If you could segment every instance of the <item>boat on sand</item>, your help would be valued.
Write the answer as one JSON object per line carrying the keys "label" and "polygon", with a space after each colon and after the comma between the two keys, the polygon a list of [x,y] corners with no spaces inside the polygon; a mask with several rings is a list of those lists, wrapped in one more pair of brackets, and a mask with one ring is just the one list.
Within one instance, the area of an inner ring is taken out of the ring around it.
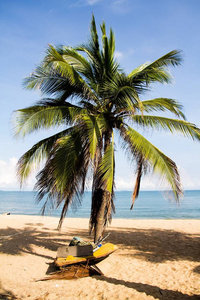
{"label": "boat on sand", "polygon": [[[115,251],[117,250],[117,246],[113,244],[109,243],[107,243],[101,246],[95,251],[92,254],[83,256],[77,256],[69,255],[66,257],[57,257],[54,262],[57,267],[61,268],[74,264],[82,264],[95,265],[106,258]],[[76,246],[79,247],[85,247],[83,246]]]}
{"label": "boat on sand", "polygon": [[61,279],[75,279],[95,275],[103,275],[102,271],[96,265],[101,261],[107,258],[112,253],[117,250],[117,246],[111,243],[107,243],[103,245],[101,244],[102,240],[95,244],[89,243],[84,241],[80,238],[74,237],[68,246],[63,246],[58,248],[56,257],[54,261],[54,265],[58,268],[58,270],[49,274],[49,276],[40,280]]}

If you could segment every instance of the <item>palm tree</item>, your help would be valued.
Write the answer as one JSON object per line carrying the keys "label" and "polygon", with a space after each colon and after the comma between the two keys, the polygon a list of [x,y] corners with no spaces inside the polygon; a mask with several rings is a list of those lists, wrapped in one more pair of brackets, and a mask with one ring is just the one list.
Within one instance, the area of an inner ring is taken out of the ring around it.
{"label": "palm tree", "polygon": [[[90,38],[88,43],[74,48],[63,46],[56,47],[49,45],[44,58],[42,62],[24,82],[25,87],[32,90],[39,89],[45,97],[34,105],[15,111],[15,131],[17,136],[24,136],[38,130],[60,126],[61,131],[37,143],[20,158],[18,164],[18,173],[22,184],[30,174],[34,166],[40,166],[43,161],[43,166],[37,176],[36,188],[38,201],[44,199],[43,214],[48,203],[56,207],[63,205],[58,227],[60,228],[70,205],[76,205],[80,202],[85,189],[85,184],[88,177],[92,179],[92,192],[90,226],[90,233],[93,229],[95,242],[102,234],[115,209],[114,204],[115,147],[114,136],[118,135],[122,142],[123,148],[136,163],[136,182],[132,197],[132,207],[139,192],[141,177],[149,170],[159,174],[161,178],[169,183],[177,200],[182,192],[179,174],[175,163],[136,130],[136,126],[153,129],[161,129],[181,133],[185,136],[200,140],[200,129],[195,125],[186,121],[181,105],[175,100],[167,98],[159,98],[141,101],[140,96],[148,90],[151,82],[170,83],[171,77],[167,69],[170,66],[178,66],[181,62],[181,56],[180,51],[174,50],[166,54],[152,63],[146,63],[140,66],[127,75],[120,67],[115,58],[115,38],[111,28],[107,38],[105,23],[101,24],[102,44],[100,46],[94,16],[91,21]],[[175,118],[170,118],[157,115],[151,115],[152,112],[170,112]]]}

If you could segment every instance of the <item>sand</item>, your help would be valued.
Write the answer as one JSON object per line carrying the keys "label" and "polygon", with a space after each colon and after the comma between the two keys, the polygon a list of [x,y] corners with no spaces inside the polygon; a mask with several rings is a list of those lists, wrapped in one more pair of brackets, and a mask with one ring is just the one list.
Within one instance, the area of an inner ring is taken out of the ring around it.
{"label": "sand", "polygon": [[58,219],[49,217],[4,215],[0,215],[0,299],[46,299],[50,300],[61,299],[136,299],[140,300],[147,299],[200,299],[200,220],[122,220],[114,219],[107,230],[110,234],[106,241],[117,245],[119,249],[98,265],[105,275],[71,280],[61,280],[35,281],[46,276],[53,268],[52,262],[56,255],[57,247],[68,244],[74,236],[79,236],[87,240],[93,240],[88,234],[88,219],[65,219],[61,233],[56,230]]}

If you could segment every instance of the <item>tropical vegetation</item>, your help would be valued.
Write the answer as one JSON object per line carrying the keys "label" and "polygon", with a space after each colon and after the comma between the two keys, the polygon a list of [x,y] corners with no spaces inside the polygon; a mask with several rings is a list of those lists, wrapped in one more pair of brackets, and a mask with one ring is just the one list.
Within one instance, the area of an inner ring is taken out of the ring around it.
{"label": "tropical vegetation", "polygon": [[[140,127],[149,130],[158,130],[163,129],[172,133],[180,133],[184,136],[200,140],[200,129],[195,125],[187,121],[183,112],[182,107],[176,100],[162,97],[148,100],[141,100],[141,95],[145,94],[153,83],[170,83],[172,78],[168,70],[170,66],[174,67],[181,64],[181,51],[173,50],[153,62],[148,62],[136,68],[128,74],[120,67],[115,55],[115,37],[111,28],[107,37],[105,22],[100,26],[102,38],[100,43],[98,35],[94,16],[93,15],[90,30],[90,39],[87,43],[74,48],[66,46],[57,46],[49,45],[43,60],[24,81],[25,88],[32,90],[39,89],[44,97],[34,105],[18,110],[14,113],[15,131],[16,136],[22,137],[36,131],[53,127],[60,128],[58,132],[38,142],[20,158],[17,166],[21,184],[27,179],[35,166],[39,167],[35,189],[38,191],[37,196],[38,201],[44,200],[43,214],[49,203],[56,208],[62,206],[62,211],[58,227],[60,228],[63,220],[70,206],[80,202],[84,193],[88,178],[92,180],[92,191],[90,225],[90,232],[94,231],[94,237],[95,241],[101,236],[114,211],[115,163],[116,135],[121,142],[122,148],[135,163],[136,181],[132,196],[132,207],[140,189],[141,177],[146,174],[149,170],[157,174],[170,185],[177,200],[182,192],[179,173],[176,164],[138,131]],[[168,118],[169,112],[174,117]]]}

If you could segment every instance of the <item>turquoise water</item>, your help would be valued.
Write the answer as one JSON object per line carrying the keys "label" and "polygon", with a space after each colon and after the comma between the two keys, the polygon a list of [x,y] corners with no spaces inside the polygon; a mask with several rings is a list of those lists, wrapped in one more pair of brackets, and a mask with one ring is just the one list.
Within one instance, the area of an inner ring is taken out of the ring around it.
{"label": "turquoise water", "polygon": [[[190,191],[185,191],[184,197],[181,199],[179,205],[173,200],[169,200],[165,193],[154,191],[141,191],[139,197],[136,201],[133,210],[130,210],[131,200],[131,191],[126,191],[116,192],[115,197],[116,214],[112,218],[141,219],[152,219],[150,218],[159,219],[200,219],[200,190],[192,190]],[[35,200],[36,192],[12,191],[0,191],[0,214],[4,213],[8,213],[20,215],[24,214],[27,215],[40,215],[40,210],[42,206],[42,203],[37,204]],[[66,216],[72,217],[89,218],[90,212],[91,194],[90,192],[86,192],[81,205],[75,212],[71,208]],[[45,215],[60,217],[61,208],[55,210],[47,211]]]}

